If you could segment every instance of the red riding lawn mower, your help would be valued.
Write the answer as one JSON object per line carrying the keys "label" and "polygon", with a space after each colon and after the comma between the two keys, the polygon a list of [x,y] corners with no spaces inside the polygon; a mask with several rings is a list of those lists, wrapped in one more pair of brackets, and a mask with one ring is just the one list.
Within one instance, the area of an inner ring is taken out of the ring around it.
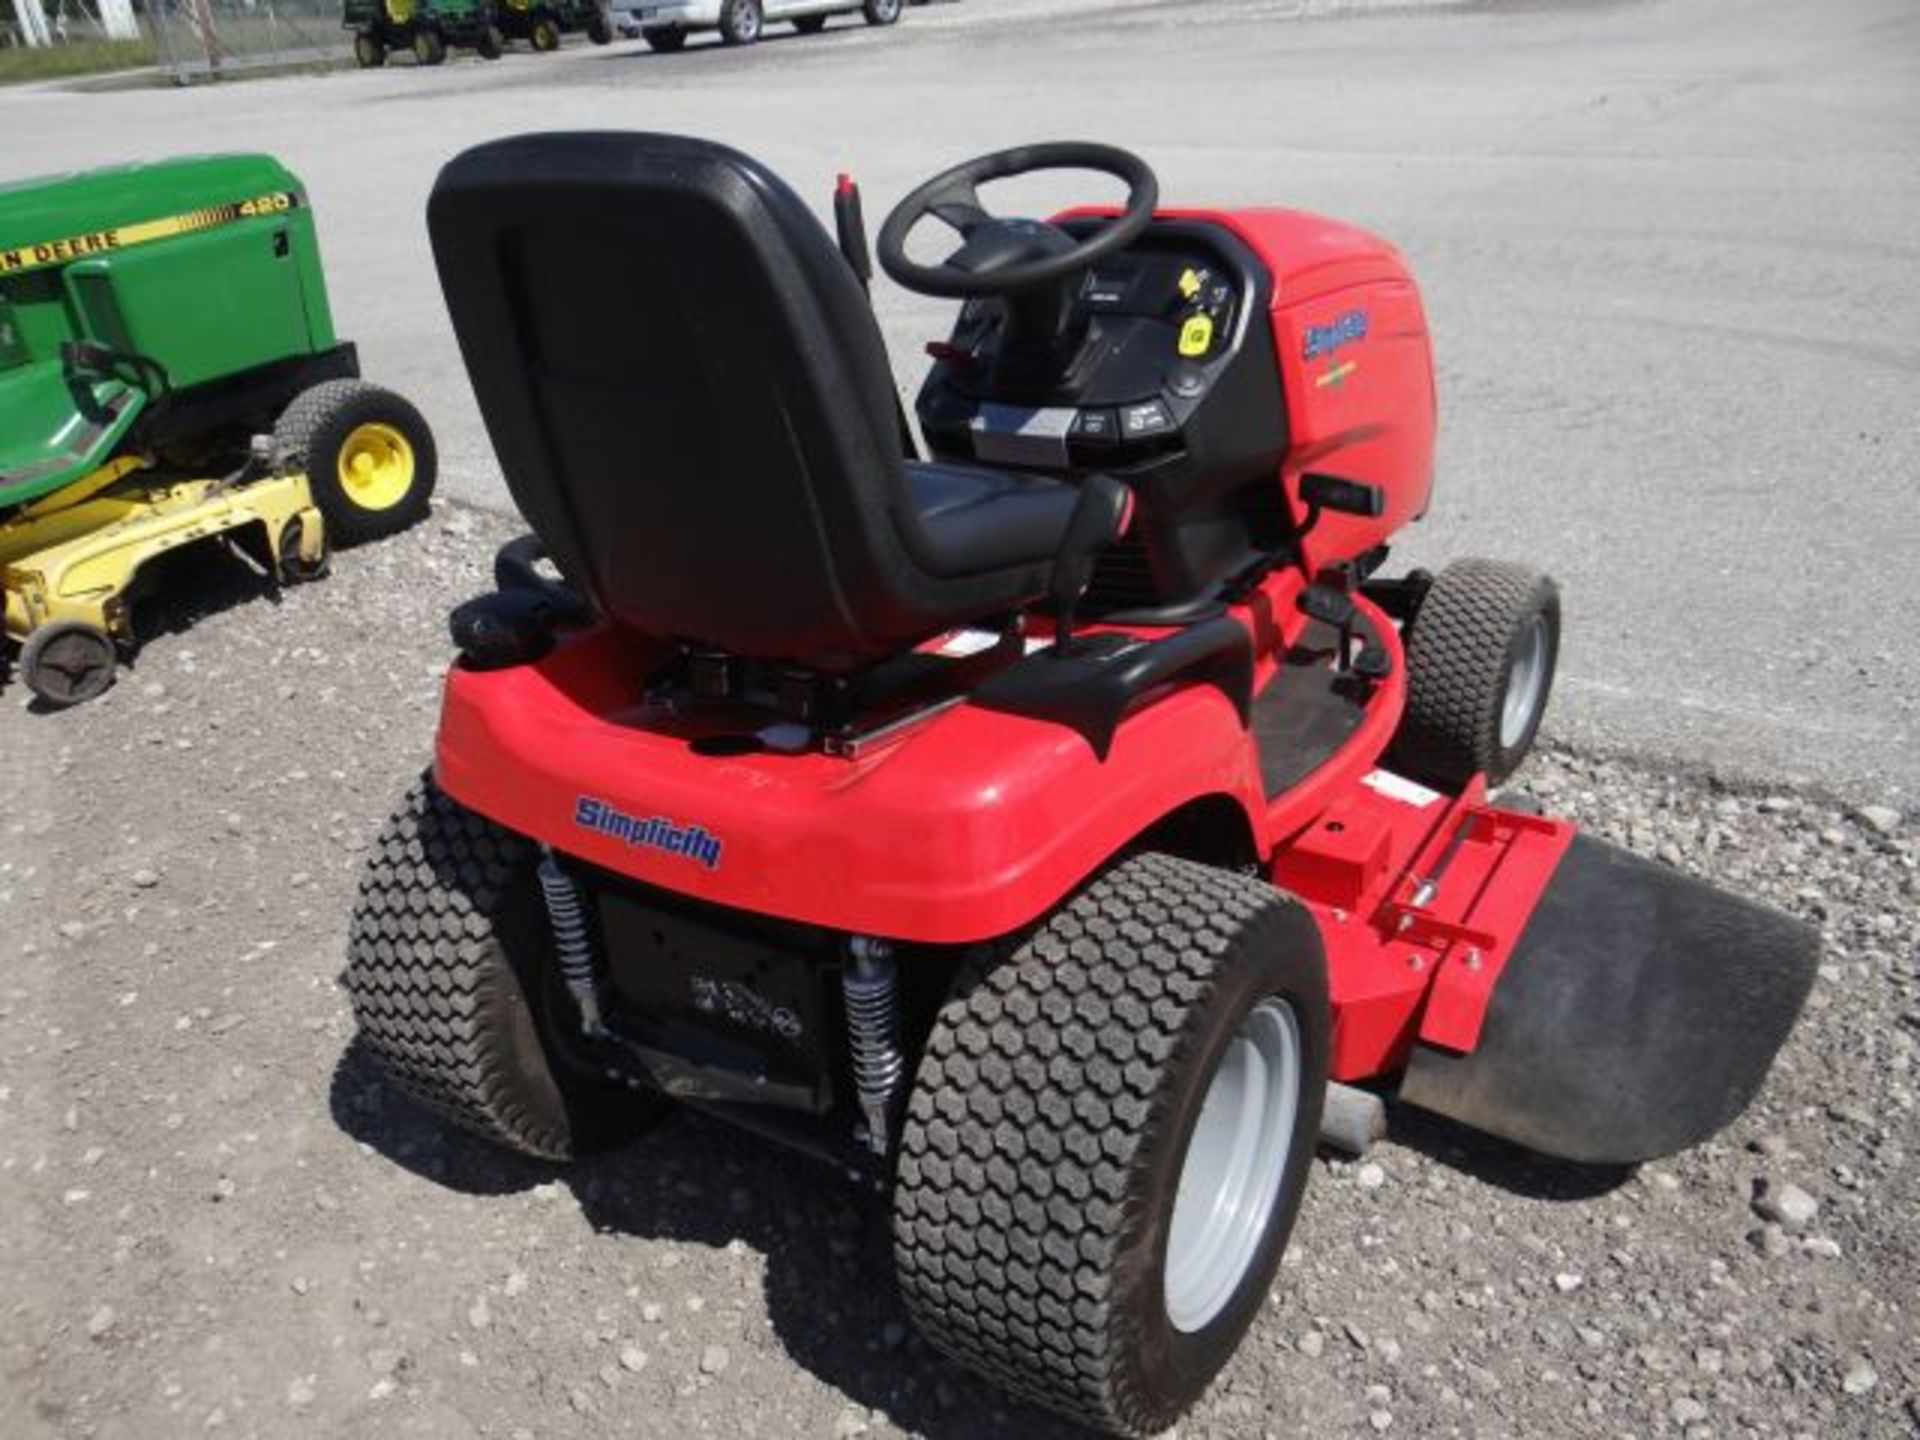
{"label": "red riding lawn mower", "polygon": [[[908,289],[963,302],[918,400],[920,459],[863,288],[870,271],[856,190],[842,182],[839,248],[785,184],[743,154],[681,137],[602,134],[511,138],[465,153],[442,172],[428,212],[444,293],[500,465],[534,533],[500,553],[497,592],[458,609],[434,767],[381,837],[355,914],[347,979],[364,1043],[405,1088],[482,1136],[557,1161],[621,1138],[675,1099],[815,1153],[890,1196],[898,1283],[910,1313],[941,1348],[1009,1389],[1095,1426],[1137,1435],[1162,1429],[1202,1394],[1261,1306],[1299,1206],[1328,1093],[1385,1092],[1550,1155],[1623,1164],[1689,1147],[1729,1123],[1754,1095],[1809,989],[1816,945],[1806,928],[1487,794],[1527,756],[1550,693],[1562,619],[1555,585],[1531,569],[1481,560],[1387,578],[1387,540],[1428,506],[1436,407],[1429,339],[1417,289],[1395,250],[1355,228],[1290,210],[1162,210],[1146,163],[1105,145],[1032,145],[958,165],[908,195],[878,234],[882,267]],[[981,207],[983,183],[1055,167],[1104,171],[1129,187],[1125,208],[1016,221]],[[961,237],[941,264],[909,257],[908,232],[931,216]]]}

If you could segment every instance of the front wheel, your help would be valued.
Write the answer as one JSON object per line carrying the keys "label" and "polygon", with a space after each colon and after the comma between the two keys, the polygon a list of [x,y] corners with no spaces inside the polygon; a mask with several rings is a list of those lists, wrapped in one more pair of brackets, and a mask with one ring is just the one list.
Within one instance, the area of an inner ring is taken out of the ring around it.
{"label": "front wheel", "polygon": [[963,977],[936,1017],[909,1101],[895,1189],[894,1250],[901,1291],[918,1324],[942,1350],[1012,1391],[1102,1430],[1145,1436],[1170,1426],[1214,1380],[1263,1304],[1305,1191],[1325,1090],[1330,1028],[1324,960],[1316,926],[1305,909],[1263,881],[1151,852],[1128,860],[1091,883],[1008,957]]}
{"label": "front wheel", "polygon": [[899,18],[901,10],[901,0],[865,0],[863,7],[863,14],[867,24],[875,26],[885,26],[894,24]]}
{"label": "front wheel", "polygon": [[481,59],[491,61],[500,59],[503,55],[505,42],[502,34],[497,27],[489,24],[482,31],[476,43],[475,50]]}
{"label": "front wheel", "polygon": [[562,36],[558,24],[550,16],[540,16],[533,21],[528,32],[531,45],[536,52],[549,53],[559,50],[562,41]]}
{"label": "front wheel", "polygon": [[1390,765],[1449,791],[1458,791],[1478,772],[1490,786],[1502,783],[1518,768],[1532,748],[1550,699],[1560,646],[1561,608],[1557,585],[1538,570],[1506,562],[1470,558],[1446,566],[1428,587],[1405,631],[1408,694],[1405,712],[1388,757]]}
{"label": "front wheel", "polygon": [[354,52],[356,63],[360,68],[381,68],[386,60],[386,48],[382,42],[373,35],[362,32],[355,35],[354,42]]}
{"label": "front wheel", "polygon": [[614,37],[613,27],[610,19],[604,11],[598,11],[587,22],[585,32],[591,44],[598,46],[604,46],[610,44]]}
{"label": "front wheel", "polygon": [[443,64],[448,53],[445,40],[437,30],[420,30],[415,33],[412,43],[413,52],[418,64],[429,67]]}
{"label": "front wheel", "polygon": [[307,532],[308,522],[297,514],[283,527],[275,549],[275,572],[280,584],[288,586],[309,583],[325,578],[330,572],[330,559],[327,548],[323,517],[315,522],[316,534],[310,537]]}
{"label": "front wheel", "polygon": [[759,0],[725,0],[720,22],[720,33],[725,44],[736,46],[749,45],[759,40],[763,25],[763,13]]}
{"label": "front wheel", "polygon": [[98,697],[113,684],[118,659],[113,642],[107,634],[91,624],[69,620],[54,620],[42,625],[29,634],[20,650],[19,669],[31,692],[46,706],[64,709]]}
{"label": "front wheel", "polygon": [[437,456],[433,437],[423,418],[409,402],[382,387],[358,380],[338,380],[315,385],[294,399],[275,427],[274,441],[279,463],[286,469],[305,471],[313,500],[335,541],[346,546],[394,534],[425,517],[437,476]]}

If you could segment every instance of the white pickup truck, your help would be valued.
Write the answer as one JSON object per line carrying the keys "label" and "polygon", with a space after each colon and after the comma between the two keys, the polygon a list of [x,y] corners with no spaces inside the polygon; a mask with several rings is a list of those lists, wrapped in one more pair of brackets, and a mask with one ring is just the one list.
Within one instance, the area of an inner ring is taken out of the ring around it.
{"label": "white pickup truck", "polygon": [[681,49],[690,33],[717,29],[726,45],[754,44],[769,22],[789,22],[802,34],[818,33],[833,15],[859,12],[870,26],[892,25],[899,17],[904,0],[631,0],[619,7],[615,19],[623,35],[639,35],[656,51],[671,52]]}

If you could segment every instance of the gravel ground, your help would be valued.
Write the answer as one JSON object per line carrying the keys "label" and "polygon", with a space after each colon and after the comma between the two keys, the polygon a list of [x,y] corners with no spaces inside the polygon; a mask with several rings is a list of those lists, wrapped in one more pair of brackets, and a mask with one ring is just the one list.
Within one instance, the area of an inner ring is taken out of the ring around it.
{"label": "gravel ground", "polygon": [[[409,537],[340,558],[333,580],[273,599],[236,568],[188,586],[133,670],[102,701],[66,714],[36,714],[15,683],[0,704],[0,1433],[11,1437],[1061,1434],[923,1348],[892,1295],[885,1216],[827,1174],[697,1118],[675,1118],[631,1150],[565,1172],[516,1161],[442,1130],[384,1087],[356,1053],[338,976],[358,864],[381,819],[428,755],[447,606],[479,589],[505,520],[445,509]],[[1183,1434],[1886,1436],[1920,1431],[1914,1098],[1920,995],[1913,818],[1550,748],[1524,774],[1535,793],[1600,833],[1821,923],[1827,951],[1810,1007],[1758,1105],[1719,1142],[1636,1172],[1592,1172],[1541,1161],[1408,1111],[1366,1163],[1322,1160],[1269,1312]]]}

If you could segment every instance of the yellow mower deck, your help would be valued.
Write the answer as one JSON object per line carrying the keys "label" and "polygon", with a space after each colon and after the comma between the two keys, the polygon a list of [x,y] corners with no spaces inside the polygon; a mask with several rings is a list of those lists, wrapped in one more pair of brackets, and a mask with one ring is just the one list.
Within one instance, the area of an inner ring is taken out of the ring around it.
{"label": "yellow mower deck", "polygon": [[231,483],[217,479],[155,476],[144,456],[117,459],[87,479],[0,520],[0,577],[4,582],[6,635],[23,646],[36,630],[56,621],[90,625],[124,646],[134,639],[127,592],[146,563],[174,549],[259,524],[277,566],[296,560],[302,568],[317,568],[325,555],[325,526],[304,474],[269,476]]}

